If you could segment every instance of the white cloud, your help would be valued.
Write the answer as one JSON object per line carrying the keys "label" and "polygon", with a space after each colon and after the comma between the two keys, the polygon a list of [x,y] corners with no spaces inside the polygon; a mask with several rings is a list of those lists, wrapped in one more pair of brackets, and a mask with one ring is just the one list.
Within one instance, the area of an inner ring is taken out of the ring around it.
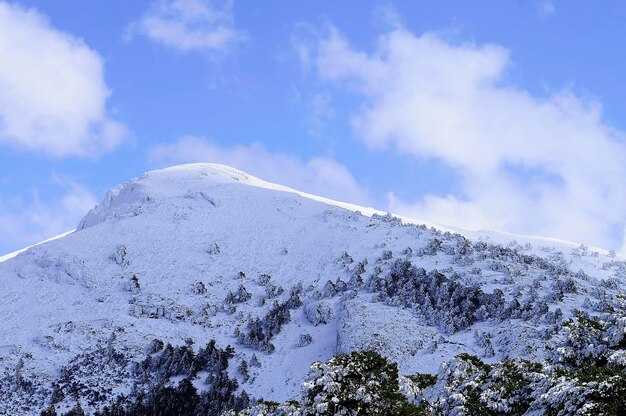
{"label": "white cloud", "polygon": [[335,118],[336,114],[332,101],[332,97],[328,94],[322,94],[314,94],[311,104],[307,120],[309,134],[314,137],[320,136],[331,120]]}
{"label": "white cloud", "polygon": [[62,190],[61,196],[51,201],[42,201],[37,190],[33,190],[27,198],[20,197],[0,199],[0,255],[39,242],[75,228],[81,218],[92,208],[96,205],[97,201],[93,194],[86,188],[68,179],[55,176],[53,186]]}
{"label": "white cloud", "polygon": [[173,143],[155,147],[149,156],[152,161],[161,164],[170,164],[204,162],[220,163],[232,166],[265,180],[291,187],[298,190],[338,200],[360,204],[368,204],[369,200],[366,193],[359,185],[345,166],[329,158],[319,157],[304,161],[297,157],[280,153],[271,153],[259,144],[253,144],[249,146],[235,146],[227,148],[223,148],[204,138],[186,136]]}
{"label": "white cloud", "polygon": [[130,25],[126,34],[131,37],[136,34],[141,34],[155,41],[180,51],[206,51],[213,52],[222,51],[245,39],[245,34],[235,29],[232,8],[233,1],[199,0],[160,0],[153,3],[148,11],[140,20]]}
{"label": "white cloud", "polygon": [[362,98],[362,107],[351,121],[355,135],[371,149],[382,150],[392,148],[420,159],[431,158],[443,161],[458,175],[457,192],[443,197],[435,195],[422,196],[409,203],[390,198],[390,209],[432,221],[467,228],[489,228],[556,237],[611,247],[620,246],[626,227],[626,188],[623,183],[626,173],[626,135],[603,122],[601,104],[565,91],[546,97],[538,97],[509,83],[505,74],[510,63],[508,50],[496,45],[450,44],[430,32],[418,37],[401,27],[380,37],[375,52],[356,51],[334,28],[320,41],[316,61],[320,77],[352,91]]}
{"label": "white cloud", "polygon": [[49,24],[46,18],[33,9],[28,10],[6,2],[0,2],[0,144],[40,151],[54,156],[77,155],[90,155],[111,149],[118,145],[126,133],[125,127],[107,115],[106,102],[110,94],[103,77],[103,65],[99,55],[79,39],[55,29]]}

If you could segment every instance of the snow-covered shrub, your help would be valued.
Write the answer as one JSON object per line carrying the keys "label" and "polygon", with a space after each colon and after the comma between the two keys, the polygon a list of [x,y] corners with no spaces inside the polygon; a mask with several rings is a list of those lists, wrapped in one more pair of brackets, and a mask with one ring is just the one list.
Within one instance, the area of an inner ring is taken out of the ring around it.
{"label": "snow-covered shrub", "polygon": [[493,357],[495,354],[491,341],[491,336],[488,332],[474,331],[474,338],[476,343],[479,347],[483,349],[485,357]]}
{"label": "snow-covered shrub", "polygon": [[207,252],[212,255],[215,255],[220,253],[221,251],[220,247],[217,243],[213,243],[208,249]]}
{"label": "snow-covered shrub", "polygon": [[364,282],[362,275],[365,271],[364,262],[359,262],[353,271],[347,284],[348,289],[358,290],[363,286]]}
{"label": "snow-covered shrub", "polygon": [[402,226],[402,220],[399,218],[389,213],[382,215],[376,213],[371,216],[371,220],[374,221],[378,221],[389,224],[389,225],[393,226],[398,227]]}
{"label": "snow-covered shrub", "polygon": [[260,274],[257,280],[257,283],[261,286],[265,286],[270,282],[271,278],[271,276],[267,274],[263,273],[261,274]]}
{"label": "snow-covered shrub", "polygon": [[422,253],[425,255],[433,256],[437,254],[441,249],[442,245],[442,241],[437,238],[433,238],[429,240],[427,245],[423,248]]}
{"label": "snow-covered shrub", "polygon": [[380,259],[384,261],[389,260],[393,257],[393,255],[392,251],[388,250],[385,250],[381,255]]}
{"label": "snow-covered shrub", "polygon": [[284,291],[283,287],[279,285],[275,285],[270,283],[265,288],[266,296],[269,300],[270,299],[280,296]]}
{"label": "snow-covered shrub", "polygon": [[442,365],[437,376],[437,382],[423,392],[423,396],[434,414],[479,415],[521,415],[536,414],[559,415],[621,415],[626,413],[626,375],[618,370],[586,366],[569,369],[518,359],[510,361],[506,360],[489,366],[476,357],[462,353],[453,360]]}
{"label": "snow-covered shrub", "polygon": [[[84,352],[76,356],[66,364],[61,367],[58,378],[55,382],[56,390],[55,394],[59,397],[64,397],[66,403],[76,404],[76,398],[80,398],[86,402],[102,405],[116,398],[112,388],[99,388],[104,380],[115,383],[126,383],[134,378],[134,363],[123,353],[111,347],[104,347]],[[4,399],[1,393],[0,400]]]}
{"label": "snow-covered shrub", "polygon": [[317,362],[313,364],[303,384],[302,401],[302,407],[306,415],[401,415],[413,408],[408,402],[406,398],[399,393],[397,366],[374,352],[367,351],[338,355],[325,363]]}
{"label": "snow-covered shrub", "polygon": [[194,293],[200,295],[205,294],[207,291],[206,285],[201,281],[199,281],[195,283],[194,288]]}
{"label": "snow-covered shrub", "polygon": [[348,284],[340,278],[337,278],[335,282],[333,282],[330,280],[327,281],[324,287],[324,294],[323,292],[324,297],[330,298],[348,289]]}
{"label": "snow-covered shrub", "polygon": [[282,404],[263,401],[253,406],[240,411],[232,410],[227,412],[222,416],[305,416],[302,411],[298,402],[289,402]]}
{"label": "snow-covered shrub", "polygon": [[226,297],[225,302],[230,305],[245,302],[251,299],[251,295],[246,289],[244,285],[239,285],[239,286],[235,293],[229,291]]}
{"label": "snow-covered shrub", "polygon": [[302,306],[303,302],[301,301],[300,296],[303,291],[303,285],[301,281],[295,285],[290,289],[289,293],[289,297],[286,301],[285,304],[288,309],[296,309]]}
{"label": "snow-covered shrub", "polygon": [[613,315],[609,315],[607,320],[591,317],[582,313],[578,313],[575,319],[570,320],[564,325],[565,335],[565,341],[556,351],[554,358],[556,362],[574,366],[615,367],[619,369],[626,369],[626,361],[623,357],[626,353],[626,317]]}
{"label": "snow-covered shrub", "polygon": [[397,366],[374,352],[365,351],[339,355],[324,363],[318,361],[312,365],[302,387],[302,393],[300,403],[292,401],[282,404],[265,402],[241,411],[232,411],[225,414],[229,416],[321,416],[347,415],[354,416],[379,415],[383,416],[419,415],[420,409],[410,403],[400,390]]}
{"label": "snow-covered shrub", "polygon": [[299,295],[302,290],[300,284],[292,289],[290,297],[285,302],[281,303],[275,300],[272,307],[262,319],[257,318],[249,320],[246,330],[239,333],[238,338],[239,343],[245,346],[270,353],[274,352],[275,346],[271,343],[271,339],[280,332],[283,326],[291,321],[290,309],[299,308],[302,304]]}
{"label": "snow-covered shrub", "polygon": [[139,292],[141,288],[138,277],[134,274],[133,274],[130,279],[129,286],[130,291],[134,293],[138,293]]}
{"label": "snow-covered shrub", "polygon": [[246,332],[240,332],[237,337],[240,344],[251,348],[272,353],[275,349],[274,345],[270,342],[271,336],[269,331],[260,319],[256,318],[249,321],[247,325]]}
{"label": "snow-covered shrub", "polygon": [[346,266],[353,263],[354,261],[352,257],[346,252],[343,252],[339,260],[344,266]]}
{"label": "snow-covered shrub", "polygon": [[557,307],[552,311],[548,311],[545,315],[544,319],[546,323],[551,324],[556,324],[562,321],[563,319],[563,313],[561,309]]}
{"label": "snow-covered shrub", "polygon": [[577,287],[576,283],[572,278],[568,278],[564,279],[557,278],[552,284],[551,289],[554,291],[560,292],[564,294],[573,293],[577,293]]}
{"label": "snow-covered shrub", "polygon": [[297,346],[300,347],[304,347],[311,344],[313,341],[312,336],[309,334],[300,334],[299,339]]}
{"label": "snow-covered shrub", "polygon": [[477,287],[464,285],[456,275],[450,278],[436,270],[428,272],[422,268],[417,268],[407,261],[398,259],[393,265],[391,271],[387,276],[373,275],[369,282],[369,289],[377,294],[376,299],[391,305],[399,306],[413,309],[428,325],[435,325],[451,333],[467,328],[479,319],[497,318],[501,316],[504,309],[504,298],[501,290],[495,290],[491,293],[486,293]]}
{"label": "snow-covered shrub", "polygon": [[399,377],[399,392],[406,397],[409,402],[410,403],[423,409],[431,407],[430,406],[423,396],[423,390],[437,382],[437,377],[433,375],[429,374],[416,373],[405,377]]}
{"label": "snow-covered shrub", "polygon": [[[237,394],[238,382],[228,376],[229,361],[234,355],[234,349],[230,346],[223,349],[217,347],[215,341],[211,340],[207,345],[196,352],[188,345],[174,347],[168,343],[161,351],[147,356],[136,368],[138,379],[137,388],[137,396],[118,400],[116,404],[97,413],[103,416],[135,416],[151,414],[219,414],[228,409],[249,406],[249,399],[246,393]],[[202,392],[198,392],[191,382],[200,373],[206,373]],[[167,385],[170,379],[177,376],[184,377],[177,387]]]}
{"label": "snow-covered shrub", "polygon": [[115,252],[110,258],[117,264],[122,266],[126,266],[129,265],[129,261],[127,257],[128,253],[127,249],[125,245],[120,244],[116,246],[116,248]]}
{"label": "snow-covered shrub", "polygon": [[250,377],[248,368],[248,364],[244,358],[240,362],[239,366],[237,368],[238,373],[242,376],[243,381],[248,381]]}
{"label": "snow-covered shrub", "polygon": [[147,348],[147,354],[153,354],[163,349],[165,345],[162,340],[158,339],[154,339],[149,345]]}
{"label": "snow-covered shrub", "polygon": [[305,315],[308,321],[312,324],[316,326],[323,324],[327,324],[333,320],[334,314],[333,309],[331,305],[324,301],[320,301],[318,302],[311,302],[305,305],[304,309]]}

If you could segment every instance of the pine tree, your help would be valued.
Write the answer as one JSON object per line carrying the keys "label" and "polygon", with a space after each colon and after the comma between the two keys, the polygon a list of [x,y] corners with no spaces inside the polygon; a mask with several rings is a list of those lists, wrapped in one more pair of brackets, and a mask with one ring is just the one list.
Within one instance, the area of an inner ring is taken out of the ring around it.
{"label": "pine tree", "polygon": [[48,408],[44,409],[40,414],[40,416],[57,416],[57,414],[55,406],[52,403]]}
{"label": "pine tree", "polygon": [[238,371],[239,373],[242,377],[244,381],[248,381],[250,377],[248,369],[248,364],[243,357],[238,367]]}
{"label": "pine tree", "polygon": [[65,413],[63,416],[85,416],[85,414],[83,410],[79,400],[77,400],[77,402],[75,406],[70,411]]}

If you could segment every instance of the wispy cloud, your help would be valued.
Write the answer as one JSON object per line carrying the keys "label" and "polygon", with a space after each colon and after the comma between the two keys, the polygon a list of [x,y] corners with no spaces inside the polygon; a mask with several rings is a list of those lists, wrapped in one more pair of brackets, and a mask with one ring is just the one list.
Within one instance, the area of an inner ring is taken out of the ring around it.
{"label": "wispy cloud", "polygon": [[0,255],[34,244],[75,228],[79,221],[97,202],[95,196],[85,187],[69,178],[52,175],[52,181],[50,187],[60,191],[60,196],[47,201],[41,200],[38,189],[34,189],[28,194],[15,196],[11,198],[5,197],[0,200]]}
{"label": "wispy cloud", "polygon": [[180,51],[193,51],[222,52],[245,39],[245,34],[235,28],[232,9],[233,1],[199,0],[161,0],[153,3],[149,9],[140,20],[131,24],[126,31],[126,36],[130,38],[136,35],[142,35],[156,42]]}
{"label": "wispy cloud", "polygon": [[161,166],[183,163],[208,162],[226,164],[245,171],[262,179],[291,187],[306,192],[326,197],[359,204],[370,204],[367,194],[357,182],[346,167],[332,159],[321,157],[312,158],[306,161],[291,155],[280,153],[272,153],[259,144],[244,146],[221,147],[206,138],[186,136],[173,143],[161,145],[153,149],[149,157],[152,162]]}
{"label": "wispy cloud", "polygon": [[374,7],[372,11],[372,18],[374,23],[386,29],[395,29],[403,26],[403,19],[401,15],[393,4],[389,3],[381,3]]}
{"label": "wispy cloud", "polygon": [[554,4],[552,0],[541,0],[540,5],[540,11],[542,16],[548,16],[554,14],[556,9]]}
{"label": "wispy cloud", "polygon": [[336,117],[336,112],[333,106],[332,98],[329,94],[321,93],[314,95],[311,101],[309,112],[307,120],[309,134],[314,137],[319,136],[333,119]]}
{"label": "wispy cloud", "polygon": [[624,134],[604,122],[600,102],[579,97],[567,90],[547,97],[538,97],[510,83],[505,74],[510,64],[509,52],[499,45],[450,44],[431,32],[418,36],[400,27],[378,38],[376,50],[370,52],[354,49],[334,27],[320,40],[314,59],[321,78],[354,93],[363,100],[361,108],[351,120],[354,135],[373,150],[393,149],[420,159],[433,158],[445,162],[458,176],[457,191],[447,195],[426,195],[407,202],[390,197],[390,209],[421,218],[466,228],[488,228],[557,237],[615,248],[622,244],[626,228],[626,189],[623,184],[626,173],[626,143]]}
{"label": "wispy cloud", "polygon": [[27,9],[5,2],[0,2],[0,144],[42,152],[54,156],[79,155],[92,155],[115,148],[127,134],[126,127],[109,116],[106,106],[110,92],[104,80],[102,59],[81,40],[53,28],[45,17],[33,9]]}

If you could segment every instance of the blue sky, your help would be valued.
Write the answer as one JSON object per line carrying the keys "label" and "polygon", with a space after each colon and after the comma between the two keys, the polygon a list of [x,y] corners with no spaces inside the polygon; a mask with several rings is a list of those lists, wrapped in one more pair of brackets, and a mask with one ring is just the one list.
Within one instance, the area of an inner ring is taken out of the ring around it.
{"label": "blue sky", "polygon": [[626,177],[626,108],[622,99],[626,96],[624,47],[626,7],[621,1],[348,1],[268,2],[197,0],[79,2],[66,0],[25,1],[0,2],[0,253],[11,251],[74,227],[83,214],[111,187],[151,169],[179,163],[206,161],[230,164],[268,180],[326,196],[468,229],[486,228],[563,238],[616,249],[624,247],[626,195],[622,180]]}

